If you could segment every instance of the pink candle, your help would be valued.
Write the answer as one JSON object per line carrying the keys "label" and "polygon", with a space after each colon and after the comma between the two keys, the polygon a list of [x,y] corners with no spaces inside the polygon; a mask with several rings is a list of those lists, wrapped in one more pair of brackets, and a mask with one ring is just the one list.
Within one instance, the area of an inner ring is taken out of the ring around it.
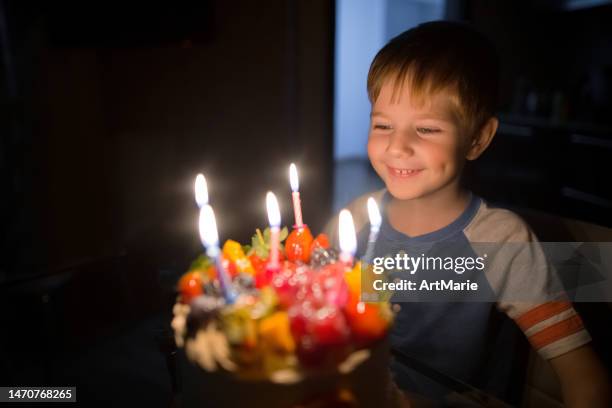
{"label": "pink candle", "polygon": [[297,228],[302,228],[303,226],[302,215],[301,210],[300,193],[297,191],[293,192],[292,191],[293,204],[294,208],[295,224]]}
{"label": "pink candle", "polygon": [[296,228],[302,228],[303,224],[301,206],[299,188],[299,181],[296,167],[294,163],[291,163],[290,168],[290,183],[292,191],[292,195]]}
{"label": "pink candle", "polygon": [[270,249],[271,253],[270,254],[270,261],[269,263],[272,268],[279,268],[279,245],[280,227],[271,227],[271,233],[270,238],[271,236]]}
{"label": "pink candle", "polygon": [[272,192],[268,192],[266,198],[266,204],[270,228],[270,255],[268,264],[269,268],[275,269],[279,268],[279,248],[280,226],[281,222],[280,213],[278,202],[275,196]]}

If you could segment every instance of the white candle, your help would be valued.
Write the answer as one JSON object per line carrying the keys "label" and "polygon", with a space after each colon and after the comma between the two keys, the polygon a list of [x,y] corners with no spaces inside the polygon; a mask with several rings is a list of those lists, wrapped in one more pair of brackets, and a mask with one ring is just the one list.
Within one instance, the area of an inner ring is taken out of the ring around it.
{"label": "white candle", "polygon": [[382,221],[382,218],[377,204],[373,197],[369,197],[367,201],[367,205],[368,213],[370,224],[370,230],[366,252],[364,256],[364,262],[369,263],[373,256],[375,243],[377,240],[378,235]]}
{"label": "white candle", "polygon": [[281,217],[277,199],[272,192],[268,192],[266,196],[266,203],[267,211],[270,227],[270,244],[269,267],[276,270],[279,266],[279,259],[280,231]]}
{"label": "white candle", "polygon": [[200,209],[199,224],[199,230],[201,242],[205,246],[207,255],[215,261],[219,282],[226,301],[229,304],[233,303],[235,299],[235,295],[232,289],[230,279],[222,264],[221,253],[219,246],[218,232],[214,212],[211,206],[207,204]]}
{"label": "white candle", "polygon": [[205,178],[202,174],[198,174],[195,180],[195,199],[197,204],[199,208],[201,208],[208,203],[209,198],[208,197],[208,192],[207,183]]}
{"label": "white candle", "polygon": [[339,235],[340,257],[340,261],[348,265],[351,265],[353,261],[353,257],[356,251],[357,246],[355,229],[352,216],[349,210],[343,209],[339,215]]}
{"label": "white candle", "polygon": [[303,224],[299,188],[299,182],[297,170],[295,163],[290,163],[290,183],[292,191],[293,206],[294,208],[295,224],[297,228],[302,228]]}

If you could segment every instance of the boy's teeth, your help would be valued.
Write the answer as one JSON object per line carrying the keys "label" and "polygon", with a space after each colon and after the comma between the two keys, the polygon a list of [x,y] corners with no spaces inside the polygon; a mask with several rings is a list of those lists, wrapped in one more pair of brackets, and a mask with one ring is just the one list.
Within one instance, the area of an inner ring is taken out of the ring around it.
{"label": "boy's teeth", "polygon": [[415,170],[409,169],[396,169],[396,173],[400,174],[401,175],[407,175],[412,173],[416,171]]}

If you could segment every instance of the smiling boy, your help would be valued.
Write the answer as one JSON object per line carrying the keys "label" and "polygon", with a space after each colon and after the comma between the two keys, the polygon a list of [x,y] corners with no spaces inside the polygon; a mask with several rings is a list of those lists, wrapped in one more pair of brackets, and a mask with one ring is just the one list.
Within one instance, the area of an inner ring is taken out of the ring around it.
{"label": "smiling boy", "polygon": [[[376,194],[383,213],[383,222],[375,250],[375,256],[393,256],[399,252],[427,256],[477,255],[473,244],[479,242],[498,243],[537,241],[530,229],[519,217],[508,211],[494,208],[462,187],[460,181],[465,162],[479,157],[490,144],[497,129],[498,121],[495,117],[498,83],[498,62],[494,49],[484,37],[463,24],[447,22],[425,23],[392,39],[375,57],[370,68],[367,86],[372,107],[367,154],[373,167],[387,188]],[[589,345],[590,337],[571,304],[562,298],[551,298],[547,292],[552,278],[547,268],[511,268],[506,265],[498,265],[490,270],[461,274],[462,278],[478,282],[500,298],[496,302],[470,301],[402,302],[390,337],[392,347],[423,360],[440,371],[514,402],[518,395],[511,373],[516,370],[516,332],[522,331],[536,350],[550,362],[559,377],[567,406],[609,406],[610,396],[607,373]],[[432,396],[440,392],[434,386],[395,362],[391,368],[397,385],[404,390]],[[360,249],[364,249],[367,232],[364,196],[348,206],[354,215],[359,233]],[[507,263],[527,265],[545,264],[542,253],[530,246]],[[536,295],[527,302],[519,302],[511,296],[526,287]]]}

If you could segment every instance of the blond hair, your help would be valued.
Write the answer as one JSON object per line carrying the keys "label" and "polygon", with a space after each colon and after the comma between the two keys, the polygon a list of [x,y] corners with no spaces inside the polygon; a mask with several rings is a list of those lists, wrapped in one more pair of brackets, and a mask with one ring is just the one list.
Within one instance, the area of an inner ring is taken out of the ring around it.
{"label": "blond hair", "polygon": [[427,96],[443,90],[449,90],[456,113],[465,129],[472,134],[480,129],[489,118],[494,115],[497,105],[499,74],[499,61],[494,46],[481,34],[463,23],[436,21],[422,24],[399,35],[388,42],[376,55],[370,67],[367,83],[368,96],[372,104],[376,101],[383,85],[388,81],[394,81],[394,97],[406,84],[411,93],[411,99],[422,102],[426,101]]}

